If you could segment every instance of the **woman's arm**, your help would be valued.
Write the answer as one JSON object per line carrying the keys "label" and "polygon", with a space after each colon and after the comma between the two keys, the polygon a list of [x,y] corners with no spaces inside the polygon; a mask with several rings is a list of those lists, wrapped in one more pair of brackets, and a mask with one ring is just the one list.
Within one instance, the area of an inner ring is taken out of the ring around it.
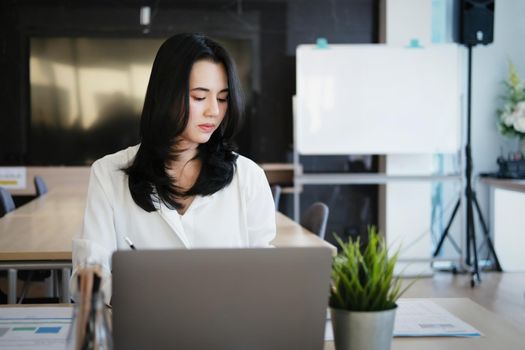
{"label": "woman's arm", "polygon": [[90,177],[87,197],[87,201],[82,230],[78,238],[73,240],[73,271],[71,280],[72,290],[76,290],[76,273],[82,266],[95,264],[101,266],[103,278],[102,287],[107,304],[111,297],[111,255],[117,249],[116,234],[113,215],[114,213],[110,194],[111,186],[110,180],[106,170],[100,162],[95,162],[92,167]]}
{"label": "woman's arm", "polygon": [[249,238],[251,247],[269,247],[271,242],[275,237],[276,233],[275,212],[275,207],[269,184],[263,170],[257,166],[253,169],[253,173],[247,186],[247,218]]}

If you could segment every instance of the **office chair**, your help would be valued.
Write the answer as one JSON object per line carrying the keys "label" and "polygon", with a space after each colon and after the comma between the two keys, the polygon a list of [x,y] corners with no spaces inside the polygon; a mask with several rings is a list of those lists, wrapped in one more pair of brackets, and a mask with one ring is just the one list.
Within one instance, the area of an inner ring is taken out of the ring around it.
{"label": "office chair", "polygon": [[[42,281],[51,276],[51,272],[46,270],[23,270],[18,272],[18,278],[24,281],[24,283],[19,301],[20,304],[29,290],[31,285],[32,281]],[[15,204],[13,199],[9,191],[4,188],[0,187],[0,217],[2,217],[6,214],[14,210],[15,210]]]}
{"label": "office chair", "polygon": [[47,186],[45,182],[41,176],[37,175],[34,178],[34,183],[36,191],[37,197],[41,196],[47,193],[48,191]]}
{"label": "office chair", "polygon": [[0,217],[2,217],[6,214],[14,210],[15,208],[15,204],[11,195],[9,191],[2,187],[0,187]]}
{"label": "office chair", "polygon": [[327,205],[321,202],[317,202],[313,204],[302,214],[300,222],[301,226],[318,235],[322,239],[326,238],[325,237],[326,226],[329,213],[329,209]]}
{"label": "office chair", "polygon": [[[19,301],[20,304],[23,301],[31,286],[32,282],[39,281],[43,281],[50,277],[53,278],[53,294],[57,294],[56,293],[58,282],[56,279],[56,272],[52,274],[50,270],[24,270],[19,272],[17,277],[24,281],[24,283]],[[48,191],[47,185],[42,177],[37,174],[34,178],[34,182],[37,198],[47,193]]]}
{"label": "office chair", "polygon": [[281,195],[282,189],[280,185],[272,185],[271,188],[272,194],[274,201],[276,212],[279,208],[280,197]]}
{"label": "office chair", "polygon": [[[14,210],[15,209],[15,205],[13,199],[11,195],[7,190],[2,187],[0,187],[0,218],[4,216],[6,214]],[[7,303],[7,298],[6,294],[2,291],[0,289],[0,301],[3,305],[3,303]],[[1,271],[0,276],[2,277],[6,276],[5,271]]]}

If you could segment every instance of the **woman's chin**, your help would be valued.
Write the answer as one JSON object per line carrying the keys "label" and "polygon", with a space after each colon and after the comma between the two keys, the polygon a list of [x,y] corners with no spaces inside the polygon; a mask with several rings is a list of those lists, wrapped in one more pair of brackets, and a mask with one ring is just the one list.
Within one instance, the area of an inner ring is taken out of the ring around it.
{"label": "woman's chin", "polygon": [[203,144],[208,142],[210,140],[211,136],[211,134],[207,135],[203,135],[195,139],[195,142],[199,144]]}

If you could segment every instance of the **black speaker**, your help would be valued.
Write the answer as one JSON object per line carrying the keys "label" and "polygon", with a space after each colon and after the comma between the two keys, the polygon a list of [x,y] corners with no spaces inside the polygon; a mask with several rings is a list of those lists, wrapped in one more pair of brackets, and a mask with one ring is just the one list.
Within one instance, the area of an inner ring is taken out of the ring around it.
{"label": "black speaker", "polygon": [[460,0],[460,30],[459,41],[463,44],[472,46],[478,44],[483,44],[485,45],[493,42],[494,20],[494,8],[495,0]]}

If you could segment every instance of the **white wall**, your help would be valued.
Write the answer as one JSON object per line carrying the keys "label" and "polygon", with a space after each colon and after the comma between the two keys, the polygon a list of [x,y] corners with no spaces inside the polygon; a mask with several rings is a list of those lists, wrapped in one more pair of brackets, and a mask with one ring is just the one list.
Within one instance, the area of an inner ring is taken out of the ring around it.
{"label": "white wall", "polygon": [[[497,0],[495,4],[494,42],[486,46],[477,46],[473,48],[472,55],[473,64],[472,79],[472,136],[474,173],[495,171],[497,169],[496,158],[502,153],[514,152],[518,150],[518,141],[502,137],[498,132],[496,111],[501,105],[501,101],[498,97],[504,92],[501,82],[507,77],[507,58],[511,58],[523,80],[525,77],[525,0]],[[484,210],[486,219],[488,216],[488,190],[481,185],[477,186],[480,204]]]}
{"label": "white wall", "polygon": [[[401,246],[401,252],[400,259],[427,258],[431,257],[431,242],[429,233],[431,206],[431,186],[430,182],[418,183],[390,183],[385,186],[385,224],[384,231],[389,245]],[[385,17],[386,25],[386,43],[390,45],[405,46],[415,39],[422,45],[428,45],[431,41],[432,0],[387,0]],[[387,155],[385,163],[385,172],[390,175],[429,175],[432,170],[432,155]],[[414,273],[419,273],[422,267],[411,264]]]}
{"label": "white wall", "polygon": [[386,24],[386,44],[403,46],[409,44],[411,39],[417,39],[423,45],[429,44],[431,40],[432,16],[432,0],[386,0],[386,14],[385,18]]}

